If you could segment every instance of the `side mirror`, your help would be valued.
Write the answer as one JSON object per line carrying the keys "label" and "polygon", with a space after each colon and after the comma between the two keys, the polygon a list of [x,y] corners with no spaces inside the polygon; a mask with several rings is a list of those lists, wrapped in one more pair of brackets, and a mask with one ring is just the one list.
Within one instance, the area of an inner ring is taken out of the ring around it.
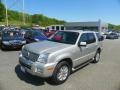
{"label": "side mirror", "polygon": [[87,45],[87,43],[85,42],[79,42],[79,46],[83,46],[86,47]]}

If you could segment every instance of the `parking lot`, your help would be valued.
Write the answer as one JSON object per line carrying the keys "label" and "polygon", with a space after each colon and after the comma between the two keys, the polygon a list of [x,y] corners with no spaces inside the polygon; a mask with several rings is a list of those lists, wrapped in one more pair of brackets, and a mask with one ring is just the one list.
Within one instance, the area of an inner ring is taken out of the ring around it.
{"label": "parking lot", "polygon": [[52,83],[48,80],[43,79],[29,75],[26,75],[20,71],[20,68],[18,64],[18,59],[19,51],[1,51],[0,49],[0,90],[38,90],[120,90],[120,39],[115,39],[117,40],[105,40],[104,43],[104,48],[101,57],[101,61],[97,64],[90,64],[87,66],[83,68],[72,74],[69,78],[64,84],[60,85],[52,85]]}

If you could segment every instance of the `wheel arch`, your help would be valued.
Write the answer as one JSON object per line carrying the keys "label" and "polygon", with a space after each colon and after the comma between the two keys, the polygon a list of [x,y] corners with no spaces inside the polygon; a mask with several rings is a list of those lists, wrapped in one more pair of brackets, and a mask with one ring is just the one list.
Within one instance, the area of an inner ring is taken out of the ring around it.
{"label": "wheel arch", "polygon": [[59,64],[61,62],[65,61],[69,64],[71,68],[73,67],[73,63],[71,58],[63,58],[65,59],[61,59],[58,63]]}
{"label": "wheel arch", "polygon": [[101,49],[100,46],[97,50],[97,52],[101,53]]}

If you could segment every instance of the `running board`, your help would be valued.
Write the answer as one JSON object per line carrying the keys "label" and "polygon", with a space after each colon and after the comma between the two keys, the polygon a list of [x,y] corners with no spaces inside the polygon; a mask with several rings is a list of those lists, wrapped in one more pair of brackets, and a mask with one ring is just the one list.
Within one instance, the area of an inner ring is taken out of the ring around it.
{"label": "running board", "polygon": [[90,60],[89,60],[73,68],[72,67],[72,71],[75,71],[85,66],[93,61],[92,59]]}

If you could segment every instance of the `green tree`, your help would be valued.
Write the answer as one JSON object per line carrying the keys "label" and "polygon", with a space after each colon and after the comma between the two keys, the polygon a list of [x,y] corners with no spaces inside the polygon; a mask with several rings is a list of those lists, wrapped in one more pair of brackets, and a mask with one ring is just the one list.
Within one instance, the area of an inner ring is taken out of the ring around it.
{"label": "green tree", "polygon": [[115,25],[111,24],[108,24],[108,28],[110,29],[114,29]]}
{"label": "green tree", "polygon": [[109,24],[108,28],[111,30],[120,31],[120,25],[117,25]]}
{"label": "green tree", "polygon": [[46,26],[56,24],[64,24],[65,22],[66,21],[61,21],[54,18],[50,18],[41,14],[35,14],[31,16],[32,18],[32,24],[38,24],[42,26]]}
{"label": "green tree", "polygon": [[114,27],[114,30],[119,31],[120,31],[120,25],[118,25]]}
{"label": "green tree", "polygon": [[0,5],[0,21],[3,21],[5,18],[5,8],[3,4],[1,2]]}
{"label": "green tree", "polygon": [[[25,14],[25,18],[26,26],[29,26],[33,24],[37,24],[41,26],[47,26],[55,24],[63,24],[66,22],[64,21],[58,20],[54,18],[50,18],[41,14],[36,14],[30,15],[26,13]],[[8,10],[8,17],[9,23],[14,25],[18,25],[22,26],[23,22],[23,18],[22,20],[23,16],[22,12],[20,12],[12,10]],[[5,8],[3,4],[1,2],[0,4],[0,22],[5,21]]]}
{"label": "green tree", "polygon": [[35,24],[39,24],[39,21],[40,19],[38,14],[35,14],[31,16],[32,20],[32,23]]}

